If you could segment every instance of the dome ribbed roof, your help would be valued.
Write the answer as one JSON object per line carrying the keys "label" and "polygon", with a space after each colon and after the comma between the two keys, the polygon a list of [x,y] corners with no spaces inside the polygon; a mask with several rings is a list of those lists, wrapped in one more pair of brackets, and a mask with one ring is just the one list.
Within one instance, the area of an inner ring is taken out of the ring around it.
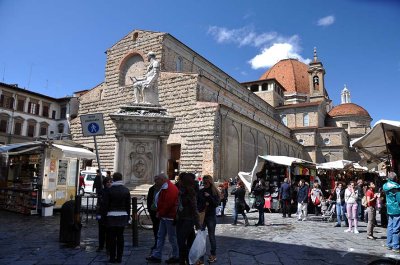
{"label": "dome ribbed roof", "polygon": [[308,65],[301,62],[296,59],[285,59],[280,61],[273,66],[263,74],[260,78],[260,80],[275,78],[279,83],[283,85],[287,92],[292,93],[294,92],[308,94],[310,93],[309,85],[308,72]]}
{"label": "dome ribbed roof", "polygon": [[369,113],[362,107],[356,104],[352,103],[343,103],[345,104],[341,104],[333,108],[328,114],[328,115],[332,117],[345,116],[365,116],[370,117]]}

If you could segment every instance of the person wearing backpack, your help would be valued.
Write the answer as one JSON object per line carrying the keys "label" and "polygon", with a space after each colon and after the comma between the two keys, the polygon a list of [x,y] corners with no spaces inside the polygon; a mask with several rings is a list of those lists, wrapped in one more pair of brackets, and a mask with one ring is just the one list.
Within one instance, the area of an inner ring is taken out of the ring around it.
{"label": "person wearing backpack", "polygon": [[387,211],[388,217],[387,236],[387,240],[386,245],[387,249],[392,250],[397,253],[400,253],[399,239],[400,231],[400,186],[397,182],[397,176],[394,172],[390,172],[387,177],[388,181],[383,185],[383,190],[385,193],[386,197]]}

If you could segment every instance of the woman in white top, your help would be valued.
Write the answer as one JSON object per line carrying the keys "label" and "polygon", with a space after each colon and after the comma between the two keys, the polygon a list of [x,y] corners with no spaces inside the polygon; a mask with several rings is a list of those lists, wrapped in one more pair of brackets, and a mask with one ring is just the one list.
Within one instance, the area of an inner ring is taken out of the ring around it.
{"label": "woman in white top", "polygon": [[345,191],[345,196],[346,208],[348,220],[349,228],[344,232],[353,232],[352,226],[354,223],[354,233],[357,234],[360,232],[357,229],[357,209],[358,205],[357,204],[358,192],[355,188],[355,184],[352,180]]}

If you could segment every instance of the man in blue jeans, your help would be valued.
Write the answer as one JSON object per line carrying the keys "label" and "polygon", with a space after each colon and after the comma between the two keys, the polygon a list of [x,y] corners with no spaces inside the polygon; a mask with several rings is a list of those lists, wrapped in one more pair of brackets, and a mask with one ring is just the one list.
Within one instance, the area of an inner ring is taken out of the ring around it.
{"label": "man in blue jeans", "polygon": [[345,204],[345,199],[344,197],[345,189],[343,189],[343,187],[342,183],[338,182],[337,186],[333,193],[333,200],[336,202],[336,206],[337,222],[335,226],[336,227],[341,227],[341,220],[342,216],[345,216],[345,212],[344,208]]}
{"label": "man in blue jeans", "polygon": [[172,248],[172,256],[165,262],[168,264],[179,263],[179,252],[176,233],[176,229],[174,221],[176,217],[177,208],[178,202],[178,189],[169,179],[165,174],[161,174],[157,176],[157,179],[160,179],[160,183],[161,187],[159,192],[155,196],[155,205],[157,209],[157,217],[160,218],[160,223],[159,230],[157,236],[157,245],[150,256],[145,259],[150,263],[162,263],[162,253],[165,241],[167,234]]}
{"label": "man in blue jeans", "polygon": [[400,205],[399,207],[400,199],[400,186],[397,182],[397,175],[393,172],[389,172],[387,177],[388,181],[383,185],[383,189],[385,193],[386,197],[387,211],[388,217],[387,236],[387,240],[386,245],[387,249],[392,250],[397,253],[400,253],[399,245],[400,223]]}

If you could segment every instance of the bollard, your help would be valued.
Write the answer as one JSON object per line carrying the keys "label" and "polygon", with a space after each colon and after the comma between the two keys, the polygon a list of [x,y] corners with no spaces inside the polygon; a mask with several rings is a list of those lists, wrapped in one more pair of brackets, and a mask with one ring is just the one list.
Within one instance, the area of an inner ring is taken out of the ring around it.
{"label": "bollard", "polygon": [[132,200],[132,243],[133,247],[137,247],[139,246],[138,229],[138,220],[137,201],[137,197],[133,197]]}
{"label": "bollard", "polygon": [[82,228],[80,212],[81,210],[81,203],[82,197],[81,195],[77,195],[75,198],[74,213],[74,220],[75,228],[74,245],[75,247],[80,246],[81,232],[81,228]]}

